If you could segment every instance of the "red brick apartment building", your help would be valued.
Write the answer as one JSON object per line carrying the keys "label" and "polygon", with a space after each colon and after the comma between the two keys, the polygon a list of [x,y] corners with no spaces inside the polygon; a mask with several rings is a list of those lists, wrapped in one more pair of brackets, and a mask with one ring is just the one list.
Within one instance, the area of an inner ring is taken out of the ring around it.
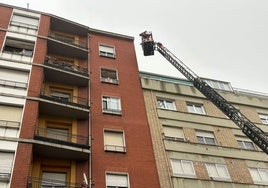
{"label": "red brick apartment building", "polygon": [[151,137],[147,119],[134,46],[134,38],[114,33],[93,29],[54,15],[7,5],[0,4],[0,165],[0,187],[24,188],[53,187],[80,187],[88,180],[89,187],[100,188],[107,187],[111,188],[120,187],[143,188],[147,187],[158,188],[159,183],[153,151]]}

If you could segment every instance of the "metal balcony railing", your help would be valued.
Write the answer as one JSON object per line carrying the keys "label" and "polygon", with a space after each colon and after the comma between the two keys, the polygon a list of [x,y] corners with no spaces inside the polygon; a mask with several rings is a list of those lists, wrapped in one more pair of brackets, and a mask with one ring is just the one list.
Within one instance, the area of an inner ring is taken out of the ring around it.
{"label": "metal balcony railing", "polygon": [[88,48],[87,45],[87,43],[80,41],[78,42],[71,38],[66,37],[58,34],[54,32],[49,32],[49,37],[56,40],[60,41],[64,43],[73,45],[74,46],[86,49]]}
{"label": "metal balcony railing", "polygon": [[52,91],[50,90],[42,90],[40,95],[40,99],[41,98],[52,101],[57,102],[74,106],[78,107],[85,108],[89,109],[89,103],[88,99],[83,98],[75,96],[73,96],[69,95],[68,97],[64,96],[61,97],[60,95],[56,96],[57,95],[52,95]]}
{"label": "metal balcony railing", "polygon": [[60,132],[55,131],[53,132],[50,130],[46,128],[36,127],[35,133],[35,137],[40,139],[44,141],[47,141],[55,143],[63,144],[72,146],[76,146],[85,148],[89,148],[89,137],[78,135],[62,132],[58,131]]}
{"label": "metal balcony railing", "polygon": [[74,64],[59,60],[57,60],[57,59],[53,57],[47,56],[45,60],[45,65],[46,65],[59,69],[67,71],[74,73],[81,74],[85,76],[89,76],[88,71],[87,69],[79,66],[74,65]]}
{"label": "metal balcony railing", "polygon": [[49,179],[43,179],[36,177],[29,177],[28,179],[28,183],[27,188],[85,188],[86,186],[82,183],[73,183],[64,181]]}

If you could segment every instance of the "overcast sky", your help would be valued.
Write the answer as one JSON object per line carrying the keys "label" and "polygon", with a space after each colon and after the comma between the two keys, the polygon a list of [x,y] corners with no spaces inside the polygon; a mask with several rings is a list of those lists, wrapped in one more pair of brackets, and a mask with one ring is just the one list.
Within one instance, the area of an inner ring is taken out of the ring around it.
{"label": "overcast sky", "polygon": [[135,37],[136,51],[140,70],[172,76],[180,76],[177,70],[170,65],[158,52],[152,57],[143,57],[140,42],[139,34],[145,30],[152,31],[156,41],[162,43],[179,58],[199,76],[214,79],[231,82],[232,87],[268,93],[268,78],[267,74],[268,70],[268,0],[137,0],[133,1],[121,0],[9,0],[0,0],[1,3],[14,5],[26,8],[28,2],[31,9],[53,14],[79,23],[94,28],[123,34]]}

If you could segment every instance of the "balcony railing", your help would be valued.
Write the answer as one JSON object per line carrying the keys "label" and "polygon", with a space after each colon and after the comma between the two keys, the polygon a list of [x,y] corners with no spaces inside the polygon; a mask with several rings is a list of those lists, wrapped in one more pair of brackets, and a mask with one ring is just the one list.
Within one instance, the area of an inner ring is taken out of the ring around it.
{"label": "balcony railing", "polygon": [[35,138],[37,138],[40,140],[47,141],[60,144],[68,145],[72,146],[76,146],[84,148],[89,148],[89,137],[67,133],[58,132],[54,131],[54,132],[48,130],[50,129],[44,128],[36,127],[35,134]]}
{"label": "balcony railing", "polygon": [[85,108],[89,109],[89,104],[88,99],[83,98],[75,96],[68,95],[70,96],[66,97],[63,97],[59,96],[51,95],[51,91],[49,90],[43,90],[41,93],[40,98],[46,99],[52,101],[57,102],[74,106],[78,107]]}
{"label": "balcony railing", "polygon": [[28,183],[27,188],[80,188],[87,187],[82,183],[74,183],[63,181],[56,180],[50,179],[42,179],[35,177],[29,177],[28,179]]}
{"label": "balcony railing", "polygon": [[45,60],[45,65],[46,65],[59,69],[75,73],[85,75],[83,76],[88,76],[88,70],[85,68],[78,66],[74,65],[74,64],[63,61],[58,60],[55,58],[47,56]]}
{"label": "balcony railing", "polygon": [[74,39],[70,38],[57,34],[53,32],[50,32],[49,35],[50,38],[60,41],[64,43],[71,44],[69,45],[74,45],[74,46],[82,48],[87,49],[87,43],[81,41],[77,42]]}

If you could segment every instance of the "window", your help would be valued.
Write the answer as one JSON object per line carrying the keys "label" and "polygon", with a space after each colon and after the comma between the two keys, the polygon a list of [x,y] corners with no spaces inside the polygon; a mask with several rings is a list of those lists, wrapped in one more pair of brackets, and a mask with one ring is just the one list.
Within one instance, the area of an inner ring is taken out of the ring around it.
{"label": "window", "polygon": [[180,128],[167,126],[163,126],[163,129],[166,140],[167,139],[182,141],[184,141],[184,134],[182,129]]}
{"label": "window", "polygon": [[104,96],[102,98],[102,108],[104,113],[121,114],[121,107],[120,100],[121,99],[112,97]]}
{"label": "window", "polygon": [[187,103],[187,106],[188,112],[192,113],[201,114],[205,114],[205,111],[202,104],[199,104]]}
{"label": "window", "polygon": [[122,174],[110,173],[106,173],[106,188],[127,188],[129,187],[128,176],[127,174]]}
{"label": "window", "polygon": [[225,82],[214,80],[203,79],[209,86],[215,89],[223,90],[228,91],[232,91],[232,88],[230,84],[231,83]]}
{"label": "window", "polygon": [[0,152],[0,182],[5,181],[3,182],[8,182],[10,178],[11,171],[13,163],[14,154],[12,153],[10,153]]}
{"label": "window", "polygon": [[57,140],[68,141],[69,131],[68,129],[64,129],[56,128],[48,127],[46,130],[46,136],[49,138],[55,139]]}
{"label": "window", "polygon": [[67,174],[65,173],[48,172],[43,172],[42,175],[42,183],[41,187],[44,188],[61,188],[66,187]]}
{"label": "window", "polygon": [[171,159],[170,162],[171,160],[172,171],[173,169],[173,174],[176,176],[191,177],[195,177],[195,173],[192,161],[185,160]]}
{"label": "window", "polygon": [[115,131],[105,130],[104,133],[104,150],[107,151],[124,152],[126,152],[125,142],[124,140],[124,136],[123,132],[119,131]]}
{"label": "window", "polygon": [[253,142],[248,139],[242,137],[238,137],[240,138],[237,138],[237,142],[240,147],[240,148],[245,149],[251,150],[255,150],[255,146],[254,146]]}
{"label": "window", "polygon": [[25,72],[8,69],[2,68],[0,68],[0,86],[9,87],[11,88],[26,89],[27,87],[29,73]]}
{"label": "window", "polygon": [[206,163],[206,168],[208,172],[210,178],[214,180],[225,180],[230,181],[231,179],[228,171],[226,165],[220,164]]}
{"label": "window", "polygon": [[38,18],[30,17],[29,17],[25,15],[13,14],[11,22],[11,25],[14,26],[27,28],[37,30],[39,24],[39,20]]}
{"label": "window", "polygon": [[30,58],[33,54],[34,46],[34,42],[21,40],[21,39],[10,38],[6,38],[6,40],[5,45],[3,50],[4,52],[8,52],[14,54],[15,54],[26,56],[30,56]]}
{"label": "window", "polygon": [[66,93],[55,90],[51,90],[50,93],[51,97],[55,99],[59,99],[58,100],[67,102],[69,101],[70,103],[71,99],[71,95],[70,93]]}
{"label": "window", "polygon": [[216,140],[215,142],[214,134],[210,132],[196,131],[196,135],[198,143],[206,144],[211,145],[216,145]]}
{"label": "window", "polygon": [[268,115],[264,114],[259,114],[259,116],[261,120],[262,123],[264,124],[268,124]]}
{"label": "window", "polygon": [[101,68],[101,81],[104,82],[109,83],[118,84],[117,70],[116,72],[116,70],[112,70],[103,68]]}
{"label": "window", "polygon": [[66,43],[74,44],[75,40],[74,36],[63,33],[58,32],[54,31],[51,31],[49,35],[51,37],[55,39],[63,42]]}
{"label": "window", "polygon": [[263,184],[268,185],[268,169],[256,168],[249,168],[250,173],[253,180],[255,184]]}
{"label": "window", "polygon": [[157,102],[158,108],[172,110],[176,110],[175,102],[173,100],[163,99],[157,99]]}
{"label": "window", "polygon": [[115,50],[113,46],[99,45],[99,52],[100,56],[108,57],[113,58],[115,58]]}

